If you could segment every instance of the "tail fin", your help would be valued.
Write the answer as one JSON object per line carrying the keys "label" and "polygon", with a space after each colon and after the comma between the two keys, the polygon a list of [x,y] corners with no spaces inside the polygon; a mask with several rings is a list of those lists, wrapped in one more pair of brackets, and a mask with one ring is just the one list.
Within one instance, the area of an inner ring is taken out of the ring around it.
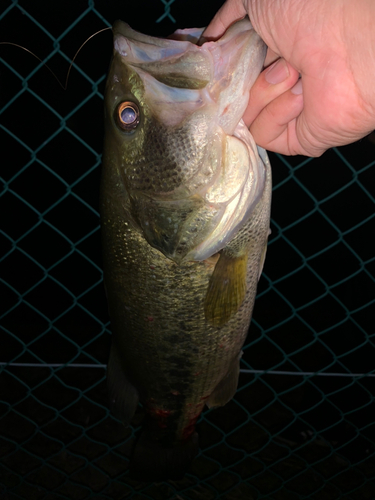
{"label": "tail fin", "polygon": [[199,450],[198,439],[198,433],[193,433],[186,441],[176,444],[166,445],[151,439],[147,431],[144,430],[135,446],[130,465],[130,474],[132,478],[141,481],[151,481],[178,480],[182,479]]}

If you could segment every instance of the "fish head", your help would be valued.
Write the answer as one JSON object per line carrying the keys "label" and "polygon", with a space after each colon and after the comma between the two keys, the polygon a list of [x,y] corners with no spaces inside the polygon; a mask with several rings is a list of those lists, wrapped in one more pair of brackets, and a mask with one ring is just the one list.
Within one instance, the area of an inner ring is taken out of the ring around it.
{"label": "fish head", "polygon": [[197,42],[204,29],[179,30],[169,39],[161,39],[138,33],[119,20],[113,25],[114,53],[106,86],[105,107],[105,157],[115,166],[126,190],[132,216],[150,244],[178,263],[182,260],[202,260],[219,251],[234,234],[261,196],[264,183],[264,167],[252,138],[241,120],[249,100],[249,91],[263,66],[267,47],[253,29],[249,20],[245,19],[232,25],[221,39],[198,46]]}

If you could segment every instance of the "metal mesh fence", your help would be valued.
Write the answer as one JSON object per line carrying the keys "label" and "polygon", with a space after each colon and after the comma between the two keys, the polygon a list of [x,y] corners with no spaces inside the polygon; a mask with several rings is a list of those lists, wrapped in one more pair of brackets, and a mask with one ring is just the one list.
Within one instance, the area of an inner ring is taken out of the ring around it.
{"label": "metal mesh fence", "polygon": [[111,32],[102,33],[85,46],[76,60],[67,91],[63,93],[43,65],[45,61],[62,81],[72,56],[83,41],[94,32],[121,18],[140,31],[164,36],[178,27],[206,25],[221,2],[175,1],[103,2],[20,2],[2,1],[0,11],[1,40],[22,44],[42,58],[42,64],[16,47],[0,45],[0,143],[1,147],[0,304],[0,497],[7,499],[247,499],[375,499],[374,346],[375,259],[372,235],[375,228],[375,148],[372,136],[350,146],[331,150],[320,159],[290,158],[271,155],[274,183],[272,230],[264,273],[260,281],[254,314],[243,359],[239,390],[234,400],[221,409],[205,412],[198,425],[201,450],[184,481],[153,484],[132,481],[127,474],[128,460],[135,432],[144,416],[141,406],[128,430],[108,413],[104,379],[109,350],[110,328],[102,282],[98,216],[98,198],[102,135],[102,104],[105,76],[111,53]]}

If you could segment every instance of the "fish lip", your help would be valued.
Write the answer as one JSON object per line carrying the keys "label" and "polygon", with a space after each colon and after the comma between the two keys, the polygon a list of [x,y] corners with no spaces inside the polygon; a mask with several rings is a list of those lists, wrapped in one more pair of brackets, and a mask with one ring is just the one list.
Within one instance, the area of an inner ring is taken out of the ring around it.
{"label": "fish lip", "polygon": [[[112,30],[114,36],[120,35],[140,42],[149,43],[153,41],[155,45],[162,46],[166,46],[176,42],[187,44],[187,42],[197,46],[201,35],[205,28],[190,28],[182,30],[178,30],[165,38],[157,37],[140,32],[131,28],[129,24],[121,20],[117,20],[113,23]],[[182,36],[187,36],[189,39],[183,39]]]}
{"label": "fish lip", "polygon": [[236,23],[232,24],[220,38],[216,40],[207,40],[202,37],[205,27],[199,28],[178,29],[166,38],[148,35],[133,29],[129,24],[119,19],[114,22],[112,26],[112,30],[114,37],[118,35],[133,39],[136,41],[147,43],[153,42],[156,46],[166,46],[176,42],[185,44],[190,43],[199,48],[207,44],[216,44],[218,40],[221,40],[233,36],[236,31],[240,32],[245,23],[248,31],[252,30],[256,33],[248,16],[245,16],[242,20],[238,20]]}
{"label": "fish lip", "polygon": [[[171,53],[168,56],[176,56],[185,52],[189,46],[193,46],[198,49],[202,48],[198,44],[197,46],[198,38],[192,36],[190,40],[186,40],[173,38],[173,34],[167,38],[162,38],[144,34],[131,28],[128,24],[120,20],[118,20],[113,23],[112,30],[114,41],[114,47],[117,52],[122,53],[121,47],[119,41],[122,37],[136,44],[138,43],[157,47]],[[203,33],[204,28],[198,29]]]}
{"label": "fish lip", "polygon": [[[169,48],[174,56],[185,51],[189,46],[193,46],[197,51],[206,51],[210,47],[214,47],[218,42],[222,42],[235,36],[242,31],[253,31],[253,36],[257,37],[264,46],[264,59],[267,47],[259,35],[253,28],[248,16],[246,17],[230,26],[221,38],[211,42],[211,40],[200,43],[202,34],[206,28],[190,28],[177,30],[166,38],[163,38],[145,34],[131,28],[129,24],[121,20],[116,20],[112,27],[115,48],[121,55],[121,50],[118,45],[118,40],[121,36],[130,41],[147,44],[166,49]],[[242,28],[246,25],[246,29]]]}

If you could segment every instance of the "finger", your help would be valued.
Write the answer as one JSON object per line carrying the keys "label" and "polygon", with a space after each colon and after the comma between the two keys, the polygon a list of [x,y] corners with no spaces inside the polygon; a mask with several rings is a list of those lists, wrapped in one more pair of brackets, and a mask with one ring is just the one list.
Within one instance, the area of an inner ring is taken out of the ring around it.
{"label": "finger", "polygon": [[265,69],[266,68],[269,66],[274,62],[280,57],[280,54],[278,54],[272,50],[268,47],[266,56],[264,64]]}
{"label": "finger", "polygon": [[253,85],[250,91],[250,96],[248,106],[244,114],[243,119],[246,125],[249,127],[262,110],[271,102],[285,92],[292,88],[297,81],[300,74],[282,58],[281,58],[263,71],[259,76]]}
{"label": "finger", "polygon": [[230,1],[226,1],[223,5],[218,11],[206,29],[203,33],[201,39],[203,38],[206,41],[216,40],[222,36],[230,25],[246,16],[246,12],[242,0],[232,0]]}
{"label": "finger", "polygon": [[298,154],[311,155],[300,145],[296,131],[296,121],[303,109],[303,95],[294,93],[300,89],[302,83],[298,82],[294,88],[285,92],[275,99],[270,102],[258,115],[250,127],[250,131],[253,136],[256,143],[262,147],[271,151],[287,155],[294,155]]}

